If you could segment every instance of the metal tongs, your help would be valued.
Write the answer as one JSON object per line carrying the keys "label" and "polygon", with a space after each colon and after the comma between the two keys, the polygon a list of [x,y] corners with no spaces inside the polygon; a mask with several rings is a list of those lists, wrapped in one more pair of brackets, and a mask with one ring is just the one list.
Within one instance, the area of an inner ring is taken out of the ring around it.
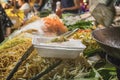
{"label": "metal tongs", "polygon": [[65,36],[63,37],[68,38],[80,29],[78,28],[74,29],[73,31],[69,31],[61,35],[61,36]]}
{"label": "metal tongs", "polygon": [[15,72],[17,72],[18,69],[24,60],[26,60],[34,49],[33,45],[32,44],[20,59],[19,59],[17,63],[13,69],[9,74],[6,79],[7,80],[12,80],[10,79],[14,76]]}
{"label": "metal tongs", "polygon": [[69,31],[55,38],[50,41],[52,42],[64,42],[69,40],[67,39],[77,31],[80,29],[78,28],[74,29],[73,31]]}

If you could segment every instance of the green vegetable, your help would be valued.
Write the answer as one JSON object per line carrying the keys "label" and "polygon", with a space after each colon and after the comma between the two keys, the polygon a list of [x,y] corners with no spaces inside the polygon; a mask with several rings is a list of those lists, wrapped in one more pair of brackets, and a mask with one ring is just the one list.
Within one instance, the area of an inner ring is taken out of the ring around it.
{"label": "green vegetable", "polygon": [[91,21],[86,21],[80,20],[82,21],[79,21],[72,25],[68,25],[64,24],[68,27],[69,30],[73,30],[77,28],[84,29],[91,29],[92,27],[93,26]]}

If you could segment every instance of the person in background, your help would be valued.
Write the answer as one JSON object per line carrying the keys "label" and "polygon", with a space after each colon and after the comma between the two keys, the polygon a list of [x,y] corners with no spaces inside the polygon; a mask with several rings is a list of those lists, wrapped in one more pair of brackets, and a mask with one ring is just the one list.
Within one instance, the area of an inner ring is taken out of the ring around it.
{"label": "person in background", "polygon": [[10,19],[6,14],[6,13],[3,8],[1,4],[0,5],[0,43],[5,40],[3,39],[11,34],[11,28],[13,25],[13,24]]}
{"label": "person in background", "polygon": [[80,6],[80,0],[61,0],[61,3],[62,9],[61,9],[63,13],[69,13],[78,14],[78,13]]}
{"label": "person in background", "polygon": [[18,0],[8,0],[8,3],[10,6],[15,8],[18,9],[20,8],[18,4]]}
{"label": "person in background", "polygon": [[18,9],[24,11],[25,15],[26,16],[27,16],[31,9],[30,4],[29,6],[28,0],[18,0],[18,5],[21,7]]}
{"label": "person in background", "polygon": [[55,12],[56,10],[56,2],[58,1],[62,1],[60,0],[52,0],[52,11]]}
{"label": "person in background", "polygon": [[86,1],[85,4],[85,12],[88,12],[89,10],[89,1]]}
{"label": "person in background", "polygon": [[83,14],[85,11],[85,6],[83,2],[81,3],[80,4],[80,14]]}
{"label": "person in background", "polygon": [[7,9],[8,7],[8,0],[0,0],[1,4],[4,9]]}
{"label": "person in background", "polygon": [[41,11],[47,1],[48,0],[35,0],[34,4],[33,8],[34,6],[35,11],[39,11],[37,12]]}
{"label": "person in background", "polygon": [[0,24],[0,44],[3,40],[4,42],[4,36],[1,23]]}

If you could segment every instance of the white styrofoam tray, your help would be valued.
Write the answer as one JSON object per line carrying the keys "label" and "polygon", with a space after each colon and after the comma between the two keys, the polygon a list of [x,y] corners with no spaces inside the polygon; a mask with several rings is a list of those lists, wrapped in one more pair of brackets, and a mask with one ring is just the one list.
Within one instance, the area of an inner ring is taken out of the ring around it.
{"label": "white styrofoam tray", "polygon": [[78,55],[79,57],[79,55],[86,47],[86,46],[82,44],[80,40],[69,39],[69,41],[58,43],[60,42],[51,43],[50,40],[54,38],[52,37],[33,37],[33,39],[32,43],[37,50],[39,55],[42,57],[49,57],[64,58],[76,58]]}

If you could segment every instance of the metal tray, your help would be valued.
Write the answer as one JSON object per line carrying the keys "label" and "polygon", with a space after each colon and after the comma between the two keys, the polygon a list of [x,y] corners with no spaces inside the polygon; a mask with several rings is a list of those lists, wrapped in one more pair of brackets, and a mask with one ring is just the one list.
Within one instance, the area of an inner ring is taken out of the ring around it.
{"label": "metal tray", "polygon": [[105,28],[103,29],[94,30],[92,33],[93,38],[100,44],[101,48],[104,48],[102,49],[106,51],[105,52],[109,55],[114,58],[120,59],[120,27],[113,27],[109,28]]}

